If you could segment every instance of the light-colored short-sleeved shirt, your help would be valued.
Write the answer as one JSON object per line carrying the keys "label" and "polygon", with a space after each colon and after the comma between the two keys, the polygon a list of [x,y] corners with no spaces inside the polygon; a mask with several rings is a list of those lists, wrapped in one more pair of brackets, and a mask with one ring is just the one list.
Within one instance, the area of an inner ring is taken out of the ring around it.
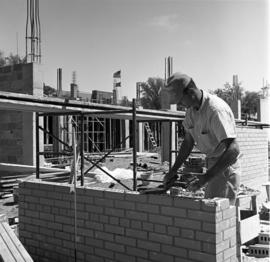
{"label": "light-colored short-sleeved shirt", "polygon": [[203,94],[202,103],[199,109],[190,108],[187,110],[183,125],[186,131],[190,133],[194,140],[198,149],[203,153],[209,158],[215,158],[220,156],[224,151],[226,149],[219,146],[221,141],[227,138],[236,138],[236,132],[235,121],[234,116],[231,109],[227,103],[220,98],[205,91],[202,91]]}

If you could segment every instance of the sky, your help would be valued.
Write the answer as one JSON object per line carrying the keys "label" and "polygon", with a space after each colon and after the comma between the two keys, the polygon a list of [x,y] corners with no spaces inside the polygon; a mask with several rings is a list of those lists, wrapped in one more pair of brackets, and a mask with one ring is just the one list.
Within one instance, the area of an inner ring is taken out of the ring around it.
{"label": "sky", "polygon": [[[41,44],[43,80],[45,84],[56,88],[57,78],[57,68],[62,68],[64,90],[69,90],[72,79],[72,72],[76,71],[79,90],[89,92],[93,90],[112,91],[113,87],[113,75],[116,71],[121,70],[121,96],[126,96],[130,99],[134,98],[136,93],[136,82],[146,81],[150,77],[159,77],[164,78],[165,64],[165,58],[169,56],[173,57],[173,72],[180,71],[189,75],[193,78],[198,87],[207,90],[214,90],[218,88],[223,88],[226,82],[232,83],[232,75],[237,75],[245,91],[260,91],[266,81],[270,82],[270,5],[268,0],[75,0],[40,0]],[[11,53],[25,56],[26,0],[0,0],[0,48],[7,56]]]}

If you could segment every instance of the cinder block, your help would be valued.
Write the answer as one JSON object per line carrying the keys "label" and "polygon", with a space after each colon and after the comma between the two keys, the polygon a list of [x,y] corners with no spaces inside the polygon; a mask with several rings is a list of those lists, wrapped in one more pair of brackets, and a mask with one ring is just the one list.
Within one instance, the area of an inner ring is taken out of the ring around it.
{"label": "cinder block", "polygon": [[128,229],[127,227],[126,232],[126,236],[131,237],[137,239],[147,239],[147,232],[139,230],[132,229]]}
{"label": "cinder block", "polygon": [[148,252],[146,250],[138,248],[127,246],[126,249],[126,253],[127,255],[131,255],[137,257],[148,258]]}
{"label": "cinder block", "polygon": [[120,223],[119,221],[120,226],[125,227],[130,227],[130,220],[125,218],[120,218]]}
{"label": "cinder block", "polygon": [[123,194],[125,198],[125,200],[133,202],[143,203],[147,203],[148,201],[148,195],[144,195],[140,194],[137,192],[131,192],[129,191],[125,194]]}
{"label": "cinder block", "polygon": [[174,225],[177,227],[191,229],[197,230],[201,230],[201,224],[202,222],[198,220],[194,220],[186,218],[174,218]]}
{"label": "cinder block", "polygon": [[[136,247],[136,239],[132,237],[121,236],[119,235],[115,235],[115,242],[118,243],[122,244],[126,246],[131,246]],[[138,241],[140,241],[139,239]]]}
{"label": "cinder block", "polygon": [[206,242],[214,243],[218,243],[222,241],[223,240],[222,236],[223,236],[222,232],[218,233],[208,233],[197,231],[196,232],[195,239],[198,240]]}
{"label": "cinder block", "polygon": [[111,191],[108,190],[104,191],[104,197],[105,199],[109,199],[114,200],[112,199],[124,200],[125,198],[125,194],[121,191],[122,192],[116,191]]}
{"label": "cinder block", "polygon": [[223,259],[225,260],[231,257],[236,257],[236,246],[232,246],[234,247],[229,248],[225,250],[224,249],[223,255]]}
{"label": "cinder block", "polygon": [[167,262],[172,262],[174,261],[174,257],[171,255],[167,255],[162,253],[154,252],[150,252],[149,258],[151,258],[148,260],[153,261],[162,262],[166,261]]}
{"label": "cinder block", "polygon": [[137,203],[136,206],[136,210],[145,212],[150,213],[158,214],[159,212],[159,207],[158,205],[154,205],[148,204]]}
{"label": "cinder block", "polygon": [[168,235],[175,236],[180,236],[180,228],[179,227],[169,226],[167,228]]}
{"label": "cinder block", "polygon": [[169,245],[162,245],[162,249],[161,247],[162,252],[166,253],[164,254],[169,254],[177,257],[181,257],[186,258],[187,256],[187,249],[178,247],[176,247]]}
{"label": "cinder block", "polygon": [[98,239],[94,237],[95,238],[85,237],[85,242],[87,243],[91,243],[91,246],[96,247],[103,248],[104,246],[104,241],[102,239]]}
{"label": "cinder block", "polygon": [[147,222],[143,222],[143,226],[142,224],[143,228],[143,230],[148,231],[149,231],[153,232],[154,230],[154,224],[152,223]]}
{"label": "cinder block", "polygon": [[173,225],[173,218],[171,217],[166,216],[162,215],[164,216],[161,215],[149,214],[149,222],[160,224],[168,225],[169,226]]}
{"label": "cinder block", "polygon": [[116,208],[128,210],[135,210],[135,203],[130,201],[129,202],[127,201],[115,200],[114,204]]}
{"label": "cinder block", "polygon": [[109,217],[109,223],[113,225],[119,225],[120,223],[119,224],[120,219],[116,217]]}
{"label": "cinder block", "polygon": [[152,241],[137,240],[137,247],[140,248],[152,251],[160,252],[161,250],[161,245],[158,243],[150,242]]}
{"label": "cinder block", "polygon": [[69,233],[64,232],[60,231],[55,231],[54,234],[55,237],[63,240],[71,240],[71,234]]}
{"label": "cinder block", "polygon": [[167,232],[167,226],[163,225],[155,224],[154,227],[154,232],[164,234],[168,233]]}
{"label": "cinder block", "polygon": [[102,231],[104,230],[104,224],[99,222],[89,221],[85,221],[85,224],[86,228],[91,229]]}
{"label": "cinder block", "polygon": [[104,258],[104,257],[106,258],[110,258],[110,259],[114,258],[114,253],[113,251],[97,248],[94,249],[95,255],[97,255]]}
{"label": "cinder block", "polygon": [[212,213],[207,212],[203,211],[192,210],[188,210],[188,218],[194,219],[195,220],[199,220],[207,222],[218,222],[222,220],[222,212]]}
{"label": "cinder block", "polygon": [[234,218],[236,215],[236,207],[234,206],[230,206],[229,208],[222,211],[222,218],[225,219]]}
{"label": "cinder block", "polygon": [[236,227],[231,227],[233,228],[229,228],[223,231],[223,239],[225,240],[230,238],[236,236]]}
{"label": "cinder block", "polygon": [[109,241],[113,242],[114,238],[114,235],[111,233],[104,232],[100,231],[95,231],[95,238],[97,239],[106,240],[104,241]]}
{"label": "cinder block", "polygon": [[166,207],[162,206],[161,209],[161,214],[164,215],[176,217],[186,217],[187,212],[186,209],[173,207]]}
{"label": "cinder block", "polygon": [[107,207],[113,207],[114,205],[114,201],[110,199],[103,198],[99,198],[97,197],[95,198],[94,199],[94,205],[98,206]]}
{"label": "cinder block", "polygon": [[176,246],[186,248],[188,249],[199,250],[199,252],[202,248],[201,243],[201,241],[191,240],[178,237],[177,236],[174,240],[174,242]]}
{"label": "cinder block", "polygon": [[168,206],[172,206],[173,202],[173,198],[168,195],[148,195],[148,201],[150,204],[154,204]]}
{"label": "cinder block", "polygon": [[167,236],[169,235],[162,234],[151,232],[149,232],[149,238],[148,236],[149,241],[158,242],[158,243],[172,245],[173,241],[173,237],[171,236]]}
{"label": "cinder block", "polygon": [[177,197],[173,198],[173,206],[180,208],[186,209],[191,209],[200,210],[201,206],[201,200],[199,199],[193,199],[182,197]]}
{"label": "cinder block", "polygon": [[181,237],[190,239],[194,239],[195,238],[195,234],[194,230],[186,229],[181,229]]}
{"label": "cinder block", "polygon": [[115,252],[119,252],[124,253],[125,251],[125,246],[121,244],[114,243],[105,241],[105,249],[111,250],[111,251]]}
{"label": "cinder block", "polygon": [[140,221],[132,220],[131,223],[131,228],[138,229],[142,229],[142,222]]}
{"label": "cinder block", "polygon": [[212,254],[210,254],[202,252],[191,250],[189,250],[188,255],[189,258],[193,261],[193,260],[203,262],[221,262],[221,260],[217,260],[216,255]]}
{"label": "cinder block", "polygon": [[105,210],[105,215],[119,217],[125,217],[125,211],[122,209],[110,208],[106,207]]}
{"label": "cinder block", "polygon": [[87,209],[85,210],[91,213],[103,214],[104,212],[104,208],[102,207],[97,206],[89,204],[88,204],[84,207]]}
{"label": "cinder block", "polygon": [[[116,261],[125,262],[134,262],[138,261],[136,262],[140,261],[137,259],[136,261],[136,257],[132,255],[131,255],[116,253],[115,256]],[[86,260],[89,261],[94,261],[96,262],[96,260]],[[103,260],[101,261],[103,262]]]}
{"label": "cinder block", "polygon": [[139,212],[135,211],[126,210],[126,214],[125,217],[129,219],[134,219],[143,221],[147,221],[147,213],[143,212]]}
{"label": "cinder block", "polygon": [[125,231],[123,227],[118,226],[110,225],[105,224],[104,227],[105,232],[107,232],[119,235],[124,235],[124,231]]}

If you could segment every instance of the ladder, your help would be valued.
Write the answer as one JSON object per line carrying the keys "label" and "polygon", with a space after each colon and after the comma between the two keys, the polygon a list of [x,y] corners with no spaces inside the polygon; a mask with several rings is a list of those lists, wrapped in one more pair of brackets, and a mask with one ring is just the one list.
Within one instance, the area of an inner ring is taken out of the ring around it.
{"label": "ladder", "polygon": [[148,122],[145,122],[144,125],[147,132],[150,140],[152,144],[154,149],[155,149],[157,148],[157,144],[154,138],[153,134],[151,130]]}

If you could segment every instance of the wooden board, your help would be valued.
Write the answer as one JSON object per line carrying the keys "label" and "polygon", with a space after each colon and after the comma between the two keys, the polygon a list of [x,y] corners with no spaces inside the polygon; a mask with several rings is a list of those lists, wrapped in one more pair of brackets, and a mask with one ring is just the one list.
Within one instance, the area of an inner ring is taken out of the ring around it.
{"label": "wooden board", "polygon": [[28,253],[13,231],[10,227],[6,222],[1,222],[0,225],[0,255],[3,261],[6,262],[33,262],[33,260]]}

